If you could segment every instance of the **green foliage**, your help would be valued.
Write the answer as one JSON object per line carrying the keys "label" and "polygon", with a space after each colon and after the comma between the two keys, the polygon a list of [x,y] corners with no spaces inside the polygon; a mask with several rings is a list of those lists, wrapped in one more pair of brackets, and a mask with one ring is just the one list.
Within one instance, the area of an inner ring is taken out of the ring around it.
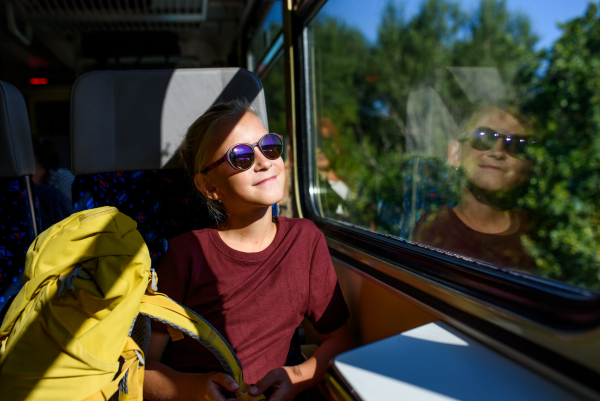
{"label": "green foliage", "polygon": [[284,135],[286,143],[289,138],[287,136],[285,107],[285,82],[283,57],[280,55],[274,62],[273,66],[266,77],[262,80],[264,90],[269,123],[269,131]]}
{"label": "green foliage", "polygon": [[528,192],[521,201],[522,205],[534,211],[532,224],[537,230],[535,237],[528,240],[528,246],[537,263],[541,275],[589,288],[600,289],[600,276],[598,219],[600,215],[600,82],[600,23],[597,4],[590,4],[585,15],[561,26],[563,34],[550,51],[547,59],[548,65],[545,74],[537,79],[531,90],[532,96],[525,105],[526,110],[535,117],[534,127],[541,145],[533,154],[536,161]]}

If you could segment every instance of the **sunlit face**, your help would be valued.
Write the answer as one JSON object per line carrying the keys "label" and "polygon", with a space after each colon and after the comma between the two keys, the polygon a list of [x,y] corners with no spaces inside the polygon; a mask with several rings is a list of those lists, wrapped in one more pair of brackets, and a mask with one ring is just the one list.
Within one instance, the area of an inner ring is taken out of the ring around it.
{"label": "sunlit face", "polygon": [[[285,172],[284,163],[281,157],[271,160],[265,157],[258,147],[254,147],[255,161],[251,168],[245,171],[235,170],[229,163],[225,162],[205,174],[197,174],[195,180],[197,188],[214,200],[221,200],[224,207],[229,215],[243,214],[253,208],[269,206],[279,202],[283,198],[285,179]],[[218,146],[210,159],[211,163],[221,157],[234,145],[242,143],[252,144],[257,142],[268,132],[258,117],[247,111],[232,127],[224,127],[223,140]]]}
{"label": "sunlit face", "polygon": [[[499,140],[490,150],[481,151],[473,148],[467,140],[455,146],[458,154],[453,157],[449,149],[449,156],[451,163],[454,167],[460,167],[470,182],[479,188],[490,191],[509,190],[513,188],[525,178],[530,168],[531,162],[517,158],[508,154]],[[513,134],[526,135],[524,128],[514,116],[498,108],[490,108],[472,123],[471,129],[481,126],[489,127],[501,134]]]}

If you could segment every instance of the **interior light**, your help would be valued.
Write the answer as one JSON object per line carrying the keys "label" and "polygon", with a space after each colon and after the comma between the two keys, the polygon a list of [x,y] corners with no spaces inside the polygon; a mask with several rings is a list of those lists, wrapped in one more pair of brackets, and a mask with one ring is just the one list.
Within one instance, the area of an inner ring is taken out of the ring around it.
{"label": "interior light", "polygon": [[28,82],[32,85],[46,85],[48,82],[47,78],[30,78]]}

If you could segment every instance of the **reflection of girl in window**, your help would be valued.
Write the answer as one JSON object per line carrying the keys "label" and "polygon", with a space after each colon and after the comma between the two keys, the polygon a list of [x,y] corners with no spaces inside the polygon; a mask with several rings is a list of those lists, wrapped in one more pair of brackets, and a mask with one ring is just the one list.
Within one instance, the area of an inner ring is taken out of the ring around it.
{"label": "reflection of girl in window", "polygon": [[464,126],[463,135],[460,139],[451,143],[448,149],[448,163],[464,177],[460,203],[452,208],[445,206],[436,211],[427,212],[419,220],[414,231],[414,240],[423,243],[489,262],[500,266],[525,269],[531,269],[536,265],[522,245],[521,237],[527,234],[527,224],[526,215],[523,210],[513,209],[517,196],[517,191],[527,179],[531,164],[526,158],[526,148],[535,143],[527,134],[522,122],[516,116],[496,107],[487,107],[477,110]]}

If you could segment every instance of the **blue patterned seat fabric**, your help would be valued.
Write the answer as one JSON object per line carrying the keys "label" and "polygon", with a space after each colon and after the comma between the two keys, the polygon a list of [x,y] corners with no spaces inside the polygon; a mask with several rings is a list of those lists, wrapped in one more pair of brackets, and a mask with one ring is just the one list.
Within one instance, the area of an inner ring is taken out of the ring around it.
{"label": "blue patterned seat fabric", "polygon": [[33,222],[25,176],[17,178],[0,178],[0,190],[2,194],[0,205],[0,214],[2,218],[0,224],[0,310],[21,287],[26,253],[29,247],[35,238]]}
{"label": "blue patterned seat fabric", "polygon": [[214,223],[200,199],[192,193],[192,186],[182,170],[149,170],[142,171],[112,172],[78,176],[73,183],[72,192],[74,203],[74,212],[104,206],[114,206],[137,222],[139,230],[148,246],[154,267],[158,264],[166,249],[167,240],[176,236],[195,229],[207,227]]}
{"label": "blue patterned seat fabric", "polygon": [[400,237],[406,239],[411,239],[413,230],[418,220],[425,211],[437,209],[444,205],[455,206],[455,201],[452,195],[451,184],[448,178],[448,167],[445,159],[439,158],[431,158],[415,157],[407,162],[404,168],[403,179],[402,215],[400,223]]}

